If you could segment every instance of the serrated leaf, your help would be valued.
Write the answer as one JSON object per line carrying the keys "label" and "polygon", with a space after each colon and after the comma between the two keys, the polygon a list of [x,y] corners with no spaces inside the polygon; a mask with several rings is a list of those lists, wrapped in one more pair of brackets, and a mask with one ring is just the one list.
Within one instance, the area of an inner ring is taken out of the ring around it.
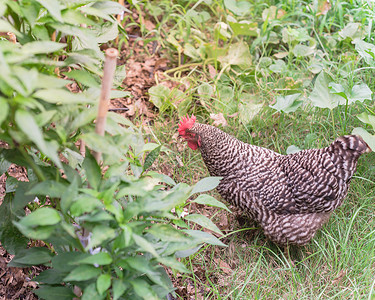
{"label": "serrated leaf", "polygon": [[225,247],[227,246],[214,236],[206,232],[197,230],[182,230],[189,235],[193,238],[194,238],[194,242],[199,243],[207,243],[213,245],[221,246],[225,246]]}
{"label": "serrated leaf", "polygon": [[57,150],[52,143],[48,143],[43,139],[43,135],[33,116],[30,112],[20,109],[18,109],[15,114],[15,120],[18,126],[26,136],[36,144],[42,152],[46,155],[60,168],[62,168],[62,165],[57,154]]}
{"label": "serrated leaf", "polygon": [[105,291],[108,290],[111,285],[111,275],[107,274],[101,274],[97,279],[96,284],[97,290],[99,294],[104,294]]}
{"label": "serrated leaf", "polygon": [[303,101],[296,101],[300,96],[302,94],[299,93],[285,96],[278,96],[276,99],[276,103],[270,107],[277,110],[277,111],[281,112],[281,111],[286,113],[295,112],[298,108],[298,107],[302,105]]}
{"label": "serrated leaf", "polygon": [[346,105],[346,100],[342,97],[334,94],[330,92],[329,84],[331,81],[328,76],[322,71],[317,77],[314,88],[309,97],[315,107],[326,108],[332,109],[340,105]]}
{"label": "serrated leaf", "polygon": [[136,244],[144,251],[151,253],[153,256],[158,257],[160,257],[159,256],[152,244],[144,238],[138,235],[133,233],[132,236]]}
{"label": "serrated leaf", "polygon": [[144,163],[143,168],[144,171],[151,167],[154,162],[157,158],[159,156],[160,152],[162,146],[160,145],[154,149],[148,153],[148,154],[145,159]]}
{"label": "serrated leaf", "polygon": [[209,195],[205,194],[200,194],[196,199],[191,202],[194,202],[199,204],[206,205],[216,207],[224,209],[231,213],[231,212],[225,204],[219,201],[213,197]]}
{"label": "serrated leaf", "polygon": [[191,221],[198,224],[199,225],[212,231],[221,235],[223,235],[223,233],[221,231],[210,219],[203,215],[197,214],[191,214],[186,216],[185,215],[185,219],[189,221]]}
{"label": "serrated leaf", "polygon": [[191,273],[191,271],[186,268],[184,264],[178,261],[173,257],[159,257],[158,260],[158,262],[175,270],[179,272],[186,273]]}
{"label": "serrated leaf", "polygon": [[208,191],[213,189],[217,187],[222,177],[206,177],[208,178],[204,178],[201,180],[194,186],[192,191],[191,194],[200,193]]}
{"label": "serrated leaf", "polygon": [[90,279],[95,278],[101,273],[100,269],[90,265],[82,265],[72,270],[64,279],[64,281],[85,281]]}
{"label": "serrated leaf", "polygon": [[41,207],[31,213],[20,220],[19,222],[21,225],[29,227],[38,226],[55,225],[61,221],[61,218],[59,214],[55,209],[48,207]]}

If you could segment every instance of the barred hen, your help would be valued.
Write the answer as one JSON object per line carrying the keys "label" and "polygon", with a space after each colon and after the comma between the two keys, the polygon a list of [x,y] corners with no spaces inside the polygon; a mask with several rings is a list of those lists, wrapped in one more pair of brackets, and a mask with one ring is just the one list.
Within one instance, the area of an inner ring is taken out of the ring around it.
{"label": "barred hen", "polygon": [[218,176],[222,177],[217,189],[221,196],[230,203],[242,209],[252,218],[260,224],[268,238],[279,245],[304,245],[310,241],[321,227],[329,218],[334,209],[340,206],[348,191],[350,181],[356,169],[357,161],[362,154],[371,150],[361,137],[354,135],[341,136],[329,146],[321,149],[311,149],[288,155],[283,155],[267,149],[242,142],[213,126],[197,123],[194,115],[182,119],[178,129],[179,133],[187,142],[189,147],[194,150],[199,149],[211,176]]}

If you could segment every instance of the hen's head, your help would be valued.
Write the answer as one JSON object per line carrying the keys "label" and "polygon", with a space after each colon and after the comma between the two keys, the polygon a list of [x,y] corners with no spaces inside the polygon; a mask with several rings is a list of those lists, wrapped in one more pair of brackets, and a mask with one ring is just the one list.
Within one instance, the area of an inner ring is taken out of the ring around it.
{"label": "hen's head", "polygon": [[188,145],[192,150],[196,150],[201,144],[199,135],[191,130],[191,129],[195,123],[196,119],[197,118],[193,115],[192,114],[191,119],[187,114],[186,117],[182,117],[182,119],[179,125],[178,131],[180,136],[181,136],[187,141]]}

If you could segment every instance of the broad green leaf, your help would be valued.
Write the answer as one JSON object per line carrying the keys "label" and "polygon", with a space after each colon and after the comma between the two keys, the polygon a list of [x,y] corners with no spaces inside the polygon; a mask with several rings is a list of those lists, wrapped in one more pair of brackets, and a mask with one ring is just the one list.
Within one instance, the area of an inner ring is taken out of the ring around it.
{"label": "broad green leaf", "polygon": [[0,152],[0,176],[4,174],[9,168],[11,166],[11,162],[7,161]]}
{"label": "broad green leaf", "polygon": [[292,53],[297,57],[303,57],[311,55],[315,52],[315,47],[308,46],[300,44],[298,44],[292,49]]}
{"label": "broad green leaf", "polygon": [[42,299],[46,299],[63,300],[72,299],[76,296],[70,288],[61,286],[57,286],[41,285],[39,288],[34,291],[33,292]]}
{"label": "broad green leaf", "polygon": [[191,273],[191,271],[186,268],[184,264],[178,261],[173,257],[159,257],[158,260],[158,262],[179,272],[186,273]]}
{"label": "broad green leaf", "polygon": [[35,84],[35,88],[38,89],[62,88],[64,87],[72,81],[70,81],[59,78],[49,75],[44,74],[42,73],[38,73],[38,79],[36,83]]}
{"label": "broad green leaf", "polygon": [[345,105],[346,101],[343,97],[330,93],[329,83],[333,80],[330,80],[328,76],[322,71],[317,77],[314,88],[309,97],[315,107],[326,108],[332,109],[340,105]]}
{"label": "broad green leaf", "polygon": [[226,8],[236,15],[242,15],[249,14],[250,12],[251,6],[250,2],[242,0],[224,0],[224,4]]}
{"label": "broad green leaf", "polygon": [[45,240],[49,238],[54,232],[56,228],[56,226],[55,225],[51,225],[32,227],[26,226],[22,224],[19,222],[14,222],[13,220],[13,223],[22,234],[27,237],[32,239],[41,240]]}
{"label": "broad green leaf", "polygon": [[87,154],[82,165],[85,171],[86,176],[90,184],[94,189],[98,189],[101,181],[102,176],[101,174],[101,170],[98,164],[94,158],[93,156],[88,153]]}
{"label": "broad green leaf", "polygon": [[276,99],[276,103],[270,107],[277,110],[277,111],[281,112],[281,111],[286,113],[295,112],[299,106],[301,106],[303,102],[301,101],[296,101],[300,96],[302,94],[299,93],[285,96],[278,96]]}
{"label": "broad green leaf", "polygon": [[360,23],[348,23],[343,29],[338,32],[338,33],[342,39],[350,38],[352,40],[358,39],[362,39],[364,36],[365,35],[365,31]]}
{"label": "broad green leaf", "polygon": [[293,44],[297,42],[304,42],[310,40],[311,38],[306,28],[296,28],[284,27],[282,30],[282,39],[284,43]]}
{"label": "broad green leaf", "polygon": [[261,111],[264,106],[264,103],[260,102],[257,98],[250,94],[245,93],[241,95],[241,102],[238,107],[239,117],[241,122],[245,125],[250,123],[250,121],[254,119]]}
{"label": "broad green leaf", "polygon": [[233,31],[235,35],[240,35],[256,37],[258,36],[258,24],[257,22],[253,22],[247,21],[243,20],[245,21],[235,22],[229,22],[229,24]]}
{"label": "broad green leaf", "polygon": [[151,167],[154,162],[157,158],[159,156],[160,152],[162,146],[160,145],[154,149],[148,153],[148,154],[145,159],[144,163],[143,168],[144,171]]}
{"label": "broad green leaf", "polygon": [[189,235],[194,238],[194,242],[199,243],[207,243],[212,245],[223,246],[227,246],[218,239],[212,235],[206,232],[197,230],[184,230],[182,231],[186,233]]}
{"label": "broad green leaf", "polygon": [[54,52],[62,49],[66,47],[67,45],[68,44],[54,42],[50,41],[33,41],[23,45],[23,52],[29,54],[41,54]]}
{"label": "broad green leaf", "polygon": [[194,186],[192,191],[191,194],[200,193],[208,191],[213,189],[216,188],[222,178],[223,177],[209,177],[201,179],[195,186]]}
{"label": "broad green leaf", "polygon": [[366,62],[366,63],[371,65],[374,63],[375,55],[375,45],[370,43],[368,43],[360,39],[358,39],[352,42],[355,44],[355,48],[358,52],[358,53]]}
{"label": "broad green leaf", "polygon": [[55,284],[57,285],[61,283],[66,274],[64,276],[64,273],[59,271],[55,269],[49,269],[42,271],[39,275],[33,278],[33,281],[36,281],[41,283],[50,284]]}
{"label": "broad green leaf", "polygon": [[302,150],[303,149],[301,149],[298,147],[294,145],[290,145],[286,150],[286,154],[293,154],[298,152]]}
{"label": "broad green leaf", "polygon": [[353,129],[352,134],[358,135],[361,136],[371,149],[373,151],[375,151],[375,135],[372,135],[369,133],[364,129],[360,127],[357,127]]}
{"label": "broad green leaf", "polygon": [[136,244],[144,251],[151,253],[153,256],[158,257],[160,257],[159,256],[152,244],[144,238],[134,233],[133,232],[132,236]]}
{"label": "broad green leaf", "polygon": [[83,93],[72,93],[64,89],[55,89],[51,88],[53,89],[45,89],[37,91],[33,96],[36,98],[38,98],[50,103],[59,104],[63,104],[84,103],[90,103],[94,102],[94,99],[87,98]]}
{"label": "broad green leaf", "polygon": [[81,265],[71,271],[64,279],[64,281],[85,281],[90,279],[95,278],[101,273],[100,269],[90,265]]}
{"label": "broad green leaf", "polygon": [[18,126],[26,136],[36,144],[42,152],[48,156],[58,167],[62,168],[62,165],[57,154],[57,150],[52,143],[48,143],[43,139],[43,135],[34,118],[32,114],[26,110],[18,109],[15,114],[15,120]]}
{"label": "broad green leaf", "polygon": [[17,263],[27,265],[36,265],[43,264],[48,262],[52,260],[53,255],[51,254],[50,250],[44,247],[30,247],[32,248],[22,250],[18,252],[14,258],[13,258],[11,263]]}
{"label": "broad green leaf", "polygon": [[217,200],[213,197],[209,195],[205,194],[201,194],[194,200],[192,201],[199,204],[211,206],[221,208],[226,210],[231,213],[231,212],[225,204]]}
{"label": "broad green leaf", "polygon": [[62,22],[63,22],[63,20],[61,14],[60,4],[58,0],[35,0],[38,2],[48,10],[48,11],[57,21]]}
{"label": "broad green leaf", "polygon": [[353,103],[357,101],[363,102],[365,100],[371,100],[372,98],[372,93],[373,93],[367,85],[367,84],[362,83],[364,84],[356,85],[354,85],[352,89],[348,98],[349,100],[349,104]]}
{"label": "broad green leaf", "polygon": [[145,300],[158,300],[159,298],[153,290],[151,289],[150,284],[149,284],[145,281],[141,279],[135,279],[130,282],[132,285],[136,294],[140,297]]}
{"label": "broad green leaf", "polygon": [[101,274],[97,279],[96,284],[97,290],[99,294],[104,294],[105,291],[108,290],[111,285],[111,275],[109,274]]}
{"label": "broad green leaf", "polygon": [[340,84],[338,84],[334,82],[330,82],[329,85],[328,85],[331,91],[331,93],[338,95],[346,99],[347,100],[348,98],[345,91],[344,87]]}
{"label": "broad green leaf", "polygon": [[18,210],[22,209],[29,203],[35,199],[35,195],[30,195],[27,193],[32,183],[28,182],[18,182],[18,186],[13,200],[11,204],[11,208],[15,214]]}
{"label": "broad green leaf", "polygon": [[19,223],[24,226],[30,227],[37,226],[55,225],[61,221],[61,218],[59,214],[55,209],[48,207],[41,207],[31,213],[25,217],[21,219]]}
{"label": "broad green leaf", "polygon": [[221,235],[223,235],[223,233],[221,231],[210,219],[203,215],[197,214],[190,214],[185,217],[186,220],[191,221],[198,224],[199,225],[212,231]]}
{"label": "broad green leaf", "polygon": [[0,126],[7,118],[8,113],[9,109],[9,106],[5,98],[1,97],[0,98]]}
{"label": "broad green leaf", "polygon": [[363,112],[363,113],[357,116],[358,119],[364,123],[368,124],[372,126],[373,130],[375,130],[375,116],[373,115],[371,115],[367,113]]}
{"label": "broad green leaf", "polygon": [[114,279],[113,282],[112,286],[113,296],[113,300],[116,300],[120,298],[129,286],[129,284],[127,281],[126,284],[123,280],[119,279]]}
{"label": "broad green leaf", "polygon": [[269,66],[269,70],[270,70],[275,73],[281,73],[285,71],[286,71],[287,67],[284,61],[280,59],[277,59],[273,64]]}
{"label": "broad green leaf", "polygon": [[87,250],[91,248],[95,247],[103,243],[108,240],[112,239],[116,237],[116,232],[114,229],[104,225],[97,225],[99,226],[95,226],[92,232],[92,234],[91,239],[89,243],[86,247]]}
{"label": "broad green leaf", "polygon": [[62,183],[51,180],[46,180],[35,185],[31,190],[26,193],[29,195],[42,195],[49,196],[52,198],[60,198],[64,193],[68,187]]}
{"label": "broad green leaf", "polygon": [[218,61],[225,67],[229,65],[236,65],[243,69],[246,69],[252,66],[252,60],[250,52],[249,47],[245,42],[241,41],[230,45],[230,46],[227,54],[218,58]]}
{"label": "broad green leaf", "polygon": [[104,207],[103,203],[98,199],[94,197],[87,195],[81,195],[72,203],[70,207],[70,211],[72,215],[77,217],[80,216],[85,213],[89,213],[98,208],[100,208]]}
{"label": "broad green leaf", "polygon": [[159,85],[154,86],[149,89],[150,101],[152,103],[158,108],[161,110],[165,110],[169,104],[167,100],[171,94],[171,90],[167,87],[161,84],[157,84]]}
{"label": "broad green leaf", "polygon": [[97,290],[96,285],[95,283],[92,283],[87,286],[84,289],[82,297],[79,299],[84,300],[104,300],[106,297],[106,295],[100,295]]}
{"label": "broad green leaf", "polygon": [[16,191],[17,187],[19,182],[18,181],[15,177],[9,176],[8,178],[7,176],[5,188],[6,193],[10,193]]}
{"label": "broad green leaf", "polygon": [[77,263],[82,264],[103,265],[107,265],[112,263],[112,258],[110,254],[106,252],[99,252],[101,253],[94,254],[82,259],[77,261]]}
{"label": "broad green leaf", "polygon": [[82,69],[80,70],[73,70],[68,73],[65,73],[66,76],[70,78],[74,79],[80,83],[89,87],[99,88],[100,84],[97,78],[90,73]]}

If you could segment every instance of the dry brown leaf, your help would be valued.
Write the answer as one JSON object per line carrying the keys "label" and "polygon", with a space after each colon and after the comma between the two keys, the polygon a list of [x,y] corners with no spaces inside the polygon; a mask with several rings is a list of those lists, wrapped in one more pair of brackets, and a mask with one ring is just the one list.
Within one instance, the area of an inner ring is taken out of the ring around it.
{"label": "dry brown leaf", "polygon": [[319,1],[318,8],[318,13],[317,11],[316,16],[325,15],[326,15],[331,8],[331,3],[328,1]]}
{"label": "dry brown leaf", "polygon": [[211,79],[214,79],[216,77],[217,73],[216,69],[211,65],[208,65],[208,69],[210,76]]}
{"label": "dry brown leaf", "polygon": [[228,125],[226,120],[223,115],[223,113],[218,113],[220,114],[210,114],[210,118],[215,121],[213,123],[214,126],[218,126],[220,125],[224,126],[224,127]]}
{"label": "dry brown leaf", "polygon": [[275,56],[275,57],[279,59],[281,59],[289,55],[289,52],[280,52],[273,55]]}
{"label": "dry brown leaf", "polygon": [[219,266],[222,271],[227,274],[231,274],[233,271],[231,267],[224,261],[219,258],[214,258],[214,260]]}
{"label": "dry brown leaf", "polygon": [[151,31],[155,29],[155,24],[154,24],[149,20],[145,20],[144,24],[145,28],[149,31]]}

